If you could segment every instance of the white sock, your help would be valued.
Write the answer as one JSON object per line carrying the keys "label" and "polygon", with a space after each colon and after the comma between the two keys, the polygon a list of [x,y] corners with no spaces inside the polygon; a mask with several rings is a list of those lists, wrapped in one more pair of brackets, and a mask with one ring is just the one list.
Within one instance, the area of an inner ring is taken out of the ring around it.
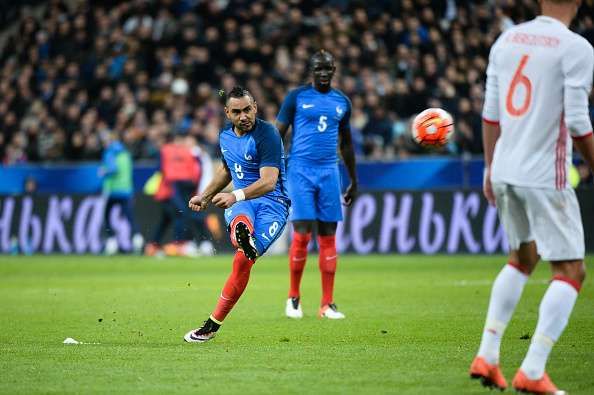
{"label": "white sock", "polygon": [[540,304],[538,323],[527,354],[521,366],[522,370],[527,377],[532,380],[538,380],[543,376],[548,358],[554,344],[561,335],[567,324],[578,295],[578,291],[571,285],[567,282],[558,280],[553,280],[547,290]]}
{"label": "white sock", "polygon": [[493,284],[486,321],[479,350],[477,355],[484,358],[488,364],[497,364],[499,360],[500,345],[503,334],[511,318],[517,304],[520,299],[523,289],[529,277],[508,263],[500,272]]}

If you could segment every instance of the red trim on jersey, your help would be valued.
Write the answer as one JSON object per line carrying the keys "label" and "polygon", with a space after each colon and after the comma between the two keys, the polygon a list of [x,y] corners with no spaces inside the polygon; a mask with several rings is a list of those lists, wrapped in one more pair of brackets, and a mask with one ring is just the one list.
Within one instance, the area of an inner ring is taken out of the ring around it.
{"label": "red trim on jersey", "polygon": [[593,131],[591,131],[583,135],[577,136],[573,136],[571,137],[575,140],[580,140],[588,137],[592,135],[593,135]]}
{"label": "red trim on jersey", "polygon": [[577,281],[568,277],[561,275],[557,275],[553,276],[552,281],[562,281],[567,283],[573,287],[579,293],[582,285]]}
{"label": "red trim on jersey", "polygon": [[567,130],[564,119],[564,114],[562,111],[561,118],[559,128],[559,134],[558,138],[556,142],[556,152],[555,167],[556,175],[555,179],[556,185],[556,189],[560,190],[565,188],[566,182],[566,152],[567,134]]}
{"label": "red trim on jersey", "polygon": [[491,120],[488,119],[483,117],[482,119],[485,123],[493,125],[497,125],[497,127],[500,123],[499,121]]}

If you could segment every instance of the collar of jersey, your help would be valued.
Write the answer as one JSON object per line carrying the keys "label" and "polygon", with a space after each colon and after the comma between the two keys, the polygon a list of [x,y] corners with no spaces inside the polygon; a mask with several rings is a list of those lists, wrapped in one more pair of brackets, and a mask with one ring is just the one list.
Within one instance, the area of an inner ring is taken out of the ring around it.
{"label": "collar of jersey", "polygon": [[330,94],[333,90],[333,89],[331,86],[330,89],[329,88],[328,92],[322,92],[316,89],[313,83],[311,83],[310,88],[316,93],[322,95],[326,95]]}
{"label": "collar of jersey", "polygon": [[567,28],[567,27],[564,23],[557,19],[549,16],[541,15],[536,18],[536,19],[540,21],[547,22],[555,23]]}
{"label": "collar of jersey", "polygon": [[240,136],[235,133],[234,129],[234,125],[232,123],[229,129],[230,132],[234,137],[239,138],[243,138],[249,135],[256,129],[258,121],[257,117],[256,120],[254,124],[254,127],[249,131]]}

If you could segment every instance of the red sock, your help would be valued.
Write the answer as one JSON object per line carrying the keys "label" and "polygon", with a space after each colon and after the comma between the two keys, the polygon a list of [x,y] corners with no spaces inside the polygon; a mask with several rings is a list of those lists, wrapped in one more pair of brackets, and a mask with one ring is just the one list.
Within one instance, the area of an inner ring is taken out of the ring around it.
{"label": "red sock", "polygon": [[300,297],[300,284],[307,257],[307,247],[311,237],[311,233],[301,234],[303,233],[294,232],[289,252],[290,280],[290,286],[289,297]]}
{"label": "red sock", "polygon": [[333,291],[337,260],[337,254],[335,240],[335,235],[329,235],[327,236],[318,236],[319,256],[319,268],[321,273],[322,291],[322,297],[321,304],[322,306],[333,303]]}
{"label": "red sock", "polygon": [[216,307],[211,315],[219,323],[223,321],[239,299],[246,287],[249,280],[251,268],[255,262],[247,258],[242,251],[237,251],[234,257],[232,273],[229,276],[221,293]]}

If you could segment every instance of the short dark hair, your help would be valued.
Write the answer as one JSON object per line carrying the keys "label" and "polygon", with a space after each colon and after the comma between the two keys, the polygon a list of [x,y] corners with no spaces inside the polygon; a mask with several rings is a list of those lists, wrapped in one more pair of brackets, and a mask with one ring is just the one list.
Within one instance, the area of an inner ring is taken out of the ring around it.
{"label": "short dark hair", "polygon": [[334,63],[334,56],[328,51],[324,49],[319,49],[321,50],[316,51],[311,57],[309,62],[311,67],[315,61],[322,61],[326,60],[331,62]]}
{"label": "short dark hair", "polygon": [[[229,93],[225,95],[225,105],[229,100],[231,98],[241,98],[245,96],[246,96],[250,97],[254,102],[254,99],[251,93],[245,88],[241,86],[234,86]],[[224,90],[223,93],[224,95]]]}

